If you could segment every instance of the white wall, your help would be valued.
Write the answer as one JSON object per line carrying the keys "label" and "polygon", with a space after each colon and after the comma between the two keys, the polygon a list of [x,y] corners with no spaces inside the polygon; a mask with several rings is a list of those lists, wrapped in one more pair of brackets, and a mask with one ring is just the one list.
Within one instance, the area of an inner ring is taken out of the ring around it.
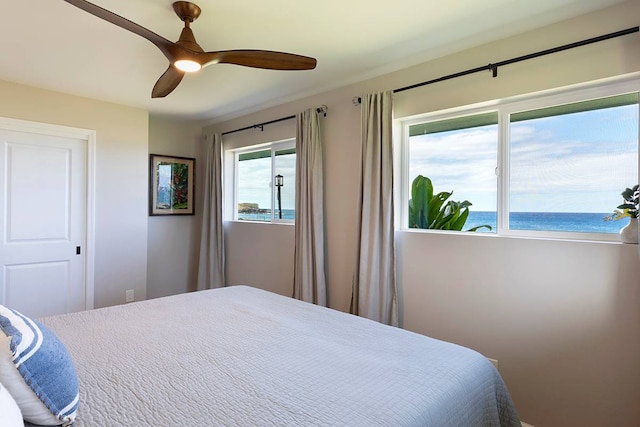
{"label": "white wall", "polygon": [[[640,307],[640,257],[637,246],[608,243],[553,241],[489,236],[438,234],[416,231],[397,232],[398,270],[404,328],[467,346],[497,360],[523,420],[535,426],[632,426],[640,420]],[[234,120],[210,126],[206,130],[225,131],[293,114],[325,103],[330,110],[323,122],[326,172],[327,250],[329,305],[345,312],[349,306],[355,249],[355,224],[360,134],[360,110],[351,103],[352,97],[368,92],[398,88],[459,71],[638,25],[640,2],[630,1],[605,10],[457,54],[371,80],[265,110]],[[640,71],[640,39],[636,34],[501,68],[497,79],[486,72],[397,94],[394,98],[396,118],[627,74]],[[285,277],[292,277],[292,263],[282,263],[279,269],[268,269],[262,260],[265,255],[281,261],[292,257],[293,237],[284,229],[274,231],[267,225],[233,223],[226,226],[228,254],[227,275],[230,283],[256,281],[260,286],[283,294]],[[243,144],[260,139],[260,131],[247,131]]]}
{"label": "white wall", "polygon": [[174,121],[152,116],[149,121],[149,154],[156,154],[195,158],[195,189],[196,195],[195,216],[148,216],[148,233],[147,298],[154,298],[192,291],[196,289],[198,259],[199,253],[202,205],[202,179],[204,171],[202,127],[191,123]]}
{"label": "white wall", "polygon": [[0,81],[0,116],[24,120],[96,130],[95,217],[95,290],[94,295],[95,307],[125,303],[125,290],[133,288],[138,299],[144,299],[146,294],[147,237],[146,202],[148,159],[148,113],[142,110],[63,94]]}

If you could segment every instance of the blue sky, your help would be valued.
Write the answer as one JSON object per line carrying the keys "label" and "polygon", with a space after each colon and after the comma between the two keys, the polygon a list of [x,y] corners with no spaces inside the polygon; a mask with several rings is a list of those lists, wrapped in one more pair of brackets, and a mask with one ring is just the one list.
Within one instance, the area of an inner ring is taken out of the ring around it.
{"label": "blue sky", "polygon": [[[611,213],[622,201],[620,194],[624,188],[632,186],[638,181],[638,109],[637,105],[551,117],[514,123],[511,127],[510,172],[510,203],[512,211],[583,212]],[[497,180],[495,174],[497,151],[498,125],[490,125],[478,128],[412,137],[410,145],[410,181],[418,174],[431,177],[436,192],[454,190],[454,200],[470,200],[473,204],[472,211],[492,211],[496,209]]]}
{"label": "blue sky", "polygon": [[[627,106],[518,122],[511,126],[511,150],[510,203],[512,211],[581,212],[610,213],[622,202],[620,192],[638,182],[638,106]],[[410,144],[410,182],[418,173],[432,178],[436,192],[454,190],[453,200],[471,200],[473,211],[495,211],[497,203],[497,180],[496,176],[498,125],[412,137]],[[271,158],[240,162],[238,202],[258,203],[261,208],[269,208],[271,204]],[[276,173],[283,174],[282,209],[294,209],[295,175],[295,155],[276,156]]]}

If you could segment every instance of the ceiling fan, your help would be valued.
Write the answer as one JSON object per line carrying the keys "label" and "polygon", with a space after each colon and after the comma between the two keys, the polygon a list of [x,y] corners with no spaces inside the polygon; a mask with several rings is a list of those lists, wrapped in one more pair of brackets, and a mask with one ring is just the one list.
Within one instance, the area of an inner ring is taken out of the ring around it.
{"label": "ceiling fan", "polygon": [[85,0],[64,0],[67,2],[93,15],[134,33],[148,40],[160,49],[170,63],[168,68],[155,84],[152,91],[152,98],[165,97],[175,89],[183,78],[185,73],[197,71],[208,65],[218,63],[225,63],[264,69],[281,70],[309,70],[315,68],[317,62],[314,58],[288,53],[263,50],[233,50],[205,52],[197,43],[194,35],[189,25],[199,17],[201,10],[197,5],[186,1],[177,1],[173,3],[173,10],[185,24],[178,41],[174,43],[155,33],[127,19]]}

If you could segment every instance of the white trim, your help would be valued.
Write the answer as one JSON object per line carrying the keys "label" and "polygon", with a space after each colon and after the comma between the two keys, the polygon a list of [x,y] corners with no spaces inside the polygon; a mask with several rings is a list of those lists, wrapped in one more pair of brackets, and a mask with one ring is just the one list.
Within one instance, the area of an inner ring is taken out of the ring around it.
{"label": "white trim", "polygon": [[87,150],[86,167],[86,220],[85,241],[83,246],[85,253],[85,309],[94,309],[95,277],[95,212],[96,134],[94,130],[83,129],[53,124],[36,122],[10,118],[0,117],[0,129],[12,131],[35,133],[44,135],[74,138],[85,141]]}
{"label": "white trim", "polygon": [[522,427],[535,427],[532,425],[528,424],[524,422],[521,422]]}
{"label": "white trim", "polygon": [[[408,231],[408,203],[410,199],[411,185],[409,181],[409,128],[414,125],[429,122],[433,122],[495,111],[498,113],[498,119],[497,174],[497,221],[495,233],[489,233],[501,237],[512,237],[609,242],[619,242],[617,236],[607,233],[594,233],[510,230],[508,222],[509,202],[510,175],[509,170],[511,163],[509,157],[509,114],[524,111],[539,109],[557,105],[568,104],[623,94],[640,92],[640,77],[638,72],[613,79],[608,79],[553,89],[459,107],[402,118],[395,119],[401,129],[400,144],[400,183],[396,185],[396,190],[400,192],[399,214],[400,218],[400,230]],[[640,179],[640,154],[638,159]],[[427,230],[432,233],[439,230]],[[640,129],[638,139],[640,146]]]}
{"label": "white trim", "polygon": [[[408,181],[409,170],[408,169],[409,162],[408,155],[408,149],[403,148],[405,144],[392,144],[394,162],[393,163],[394,171],[393,178],[394,182],[400,184],[394,187],[394,230],[403,230],[403,224],[406,224],[408,220],[408,204],[410,189]],[[404,133],[409,128],[405,128],[402,121],[394,119],[393,124],[393,141],[404,141]],[[402,203],[406,199],[408,203]]]}
{"label": "white trim", "polygon": [[294,220],[281,219],[275,218],[276,202],[276,194],[272,179],[270,182],[270,221],[261,221],[239,220],[237,211],[238,201],[238,174],[239,156],[242,154],[260,151],[271,150],[271,178],[273,178],[273,173],[275,170],[275,152],[284,149],[296,149],[296,138],[288,138],[276,141],[263,143],[226,150],[224,152],[224,158],[229,160],[233,159],[233,167],[226,170],[231,169],[233,186],[233,194],[223,196],[223,200],[232,202],[223,204],[231,207],[225,210],[224,218],[232,218],[223,220],[244,223],[269,224],[280,224],[291,225],[296,224]]}
{"label": "white trim", "polygon": [[97,144],[96,131],[90,130],[83,130],[87,136],[87,148],[86,197],[86,246],[85,255],[86,269],[85,274],[86,282],[85,305],[87,309],[94,309],[95,280],[95,225],[96,221],[95,216],[96,212],[95,207],[95,203],[96,161],[96,150]]}
{"label": "white trim", "polygon": [[230,206],[231,216],[233,221],[238,221],[237,203],[238,185],[238,179],[239,171],[238,173],[239,163],[239,157],[241,153],[237,151],[229,151],[233,156],[233,167],[232,171],[233,175],[233,190],[232,194],[228,195],[232,203],[223,203],[224,206],[226,204]]}

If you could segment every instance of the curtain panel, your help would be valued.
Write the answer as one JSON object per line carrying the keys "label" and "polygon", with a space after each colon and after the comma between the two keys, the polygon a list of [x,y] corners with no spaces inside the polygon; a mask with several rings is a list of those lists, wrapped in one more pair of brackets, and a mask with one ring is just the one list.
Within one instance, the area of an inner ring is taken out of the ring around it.
{"label": "curtain panel", "polygon": [[220,133],[205,135],[205,166],[203,184],[203,211],[197,287],[200,290],[223,287],[225,283],[225,271],[224,234],[222,216],[222,143]]}
{"label": "curtain panel", "polygon": [[296,115],[297,122],[296,141],[296,201],[294,273],[294,284],[293,297],[308,302],[323,306],[327,306],[327,298],[325,264],[324,196],[323,177],[323,151],[320,127],[320,119],[318,110],[314,107]]}
{"label": "curtain panel", "polygon": [[395,260],[393,174],[393,155],[392,142],[393,108],[392,91],[363,95],[361,104],[362,118],[361,124],[362,138],[361,179],[360,184],[361,192],[359,200],[359,222],[356,227],[358,231],[356,266],[354,273],[351,306],[351,313],[397,327],[398,320],[397,296],[395,274]]}

